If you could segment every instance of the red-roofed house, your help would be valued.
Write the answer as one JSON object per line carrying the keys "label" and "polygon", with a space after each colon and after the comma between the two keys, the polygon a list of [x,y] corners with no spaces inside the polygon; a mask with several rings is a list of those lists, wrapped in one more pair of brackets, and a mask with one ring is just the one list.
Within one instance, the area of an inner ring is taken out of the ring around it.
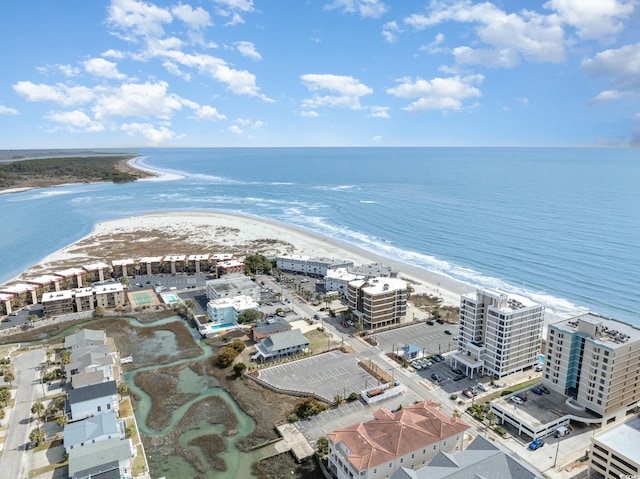
{"label": "red-roofed house", "polygon": [[424,401],[403,408],[395,412],[383,408],[374,412],[374,420],[355,424],[333,432],[327,435],[329,442],[329,467],[338,479],[381,479],[389,477],[400,467],[411,468],[421,467],[429,462],[440,452],[455,452],[463,449],[464,433],[470,426],[459,418],[447,416],[439,408],[439,403],[432,401]]}

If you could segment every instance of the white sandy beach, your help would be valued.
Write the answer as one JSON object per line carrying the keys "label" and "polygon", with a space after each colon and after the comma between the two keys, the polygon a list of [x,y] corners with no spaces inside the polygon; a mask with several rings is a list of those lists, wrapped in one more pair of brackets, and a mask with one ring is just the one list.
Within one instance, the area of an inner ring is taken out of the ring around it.
{"label": "white sandy beach", "polygon": [[[23,277],[33,273],[41,274],[45,271],[60,267],[60,263],[68,262],[77,265],[82,262],[109,261],[119,258],[99,258],[85,254],[82,245],[98,244],[116,235],[136,234],[138,243],[145,242],[145,232],[161,230],[166,234],[189,238],[189,246],[183,251],[158,251],[157,254],[171,254],[224,253],[225,251],[210,251],[206,245],[227,245],[249,244],[253,241],[271,239],[276,240],[269,255],[292,254],[350,260],[357,264],[379,263],[390,266],[398,271],[403,278],[411,280],[415,292],[441,296],[444,305],[459,306],[460,294],[473,291],[473,287],[423,269],[386,258],[348,244],[339,242],[293,227],[272,221],[240,215],[217,212],[165,212],[125,218],[97,224],[90,235],[44,258],[33,272],[27,272]],[[201,250],[191,252],[194,244],[201,245]],[[153,234],[147,241],[153,243]]]}

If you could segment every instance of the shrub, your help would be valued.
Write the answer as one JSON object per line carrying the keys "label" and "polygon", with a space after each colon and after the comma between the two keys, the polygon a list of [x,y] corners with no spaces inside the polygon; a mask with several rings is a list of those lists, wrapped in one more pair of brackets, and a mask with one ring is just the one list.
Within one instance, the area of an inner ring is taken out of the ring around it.
{"label": "shrub", "polygon": [[505,390],[501,392],[501,397],[504,396],[509,395],[513,393],[513,391],[509,390]]}
{"label": "shrub", "polygon": [[294,407],[294,413],[300,418],[304,418],[313,416],[318,414],[327,408],[315,398],[305,398],[297,403]]}
{"label": "shrub", "polygon": [[236,339],[230,343],[227,347],[230,347],[234,349],[238,354],[242,352],[245,348],[246,346],[243,341],[239,339]]}
{"label": "shrub", "polygon": [[226,368],[230,366],[233,362],[238,353],[234,348],[227,346],[222,348],[216,357],[215,361],[216,365],[220,368]]}
{"label": "shrub", "polygon": [[323,456],[328,454],[329,450],[329,444],[328,440],[325,436],[321,436],[317,441],[316,444],[318,453]]}
{"label": "shrub", "polygon": [[234,364],[233,368],[235,373],[238,377],[242,375],[247,368],[247,367],[244,363],[240,362],[235,364]]}
{"label": "shrub", "polygon": [[458,395],[456,394],[451,394],[450,399],[452,400],[456,400],[458,397]]}
{"label": "shrub", "polygon": [[358,400],[360,396],[355,392],[351,392],[348,397],[348,401],[352,402]]}

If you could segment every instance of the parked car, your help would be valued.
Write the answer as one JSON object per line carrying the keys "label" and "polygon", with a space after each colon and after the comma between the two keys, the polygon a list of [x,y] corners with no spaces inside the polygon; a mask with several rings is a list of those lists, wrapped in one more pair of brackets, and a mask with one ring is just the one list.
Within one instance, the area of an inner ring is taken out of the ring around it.
{"label": "parked car", "polygon": [[511,399],[514,403],[521,405],[524,403],[520,397],[516,396],[512,396]]}
{"label": "parked car", "polygon": [[426,360],[421,360],[420,363],[423,369],[425,369],[431,366],[432,363]]}
{"label": "parked car", "polygon": [[487,392],[488,390],[488,388],[483,384],[478,382],[477,387],[480,391]]}
{"label": "parked car", "polygon": [[518,397],[524,402],[525,402],[529,399],[528,398],[526,395],[521,393],[522,394],[518,394],[517,397]]}
{"label": "parked car", "polygon": [[550,394],[550,392],[546,387],[542,386],[540,386],[540,390],[545,394]]}
{"label": "parked car", "polygon": [[543,447],[545,443],[544,440],[538,438],[531,442],[528,447],[531,450],[536,450],[539,448]]}
{"label": "parked car", "polygon": [[470,387],[469,390],[473,395],[473,396],[477,396],[478,394],[478,393],[474,387]]}
{"label": "parked car", "polygon": [[538,372],[540,372],[544,370],[544,365],[542,364],[537,364],[535,367],[535,371]]}
{"label": "parked car", "polygon": [[452,368],[452,371],[457,375],[461,375],[465,374],[459,369],[456,369]]}
{"label": "parked car", "polygon": [[430,320],[429,319],[426,323],[431,326],[432,326],[436,323],[434,321]]}
{"label": "parked car", "polygon": [[434,361],[438,363],[443,361],[436,355],[435,354],[432,358],[433,362]]}
{"label": "parked car", "polygon": [[562,426],[556,429],[554,433],[554,437],[557,438],[562,437],[570,433],[570,429],[568,427]]}
{"label": "parked car", "polygon": [[542,390],[538,387],[536,387],[531,389],[532,392],[538,395],[542,395],[543,394]]}
{"label": "parked car", "polygon": [[431,376],[431,377],[434,381],[438,382],[442,381],[442,377],[435,373],[434,372]]}
{"label": "parked car", "polygon": [[418,370],[422,369],[422,366],[420,362],[419,361],[415,361],[411,363],[411,364],[413,368]]}
{"label": "parked car", "polygon": [[443,361],[445,360],[444,356],[443,356],[440,354],[435,354],[434,357],[437,357],[441,360],[439,361]]}
{"label": "parked car", "polygon": [[432,361],[431,361],[427,359],[423,360],[423,364],[424,362],[428,368],[429,367],[433,365]]}
{"label": "parked car", "polygon": [[462,390],[462,395],[466,396],[468,398],[473,398],[474,396],[474,395],[470,390],[466,389]]}
{"label": "parked car", "polygon": [[449,330],[444,330],[444,333],[447,335],[452,335],[452,332]]}

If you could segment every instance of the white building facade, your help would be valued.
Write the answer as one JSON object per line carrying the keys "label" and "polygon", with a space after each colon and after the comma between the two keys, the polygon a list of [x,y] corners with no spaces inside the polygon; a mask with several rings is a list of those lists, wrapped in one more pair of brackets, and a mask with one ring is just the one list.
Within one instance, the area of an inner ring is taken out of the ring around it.
{"label": "white building facade", "polygon": [[358,280],[350,282],[348,286],[348,302],[352,315],[352,320],[361,324],[362,328],[370,330],[379,327],[398,323],[406,316],[408,291],[406,282],[396,278],[375,278],[368,280]]}

